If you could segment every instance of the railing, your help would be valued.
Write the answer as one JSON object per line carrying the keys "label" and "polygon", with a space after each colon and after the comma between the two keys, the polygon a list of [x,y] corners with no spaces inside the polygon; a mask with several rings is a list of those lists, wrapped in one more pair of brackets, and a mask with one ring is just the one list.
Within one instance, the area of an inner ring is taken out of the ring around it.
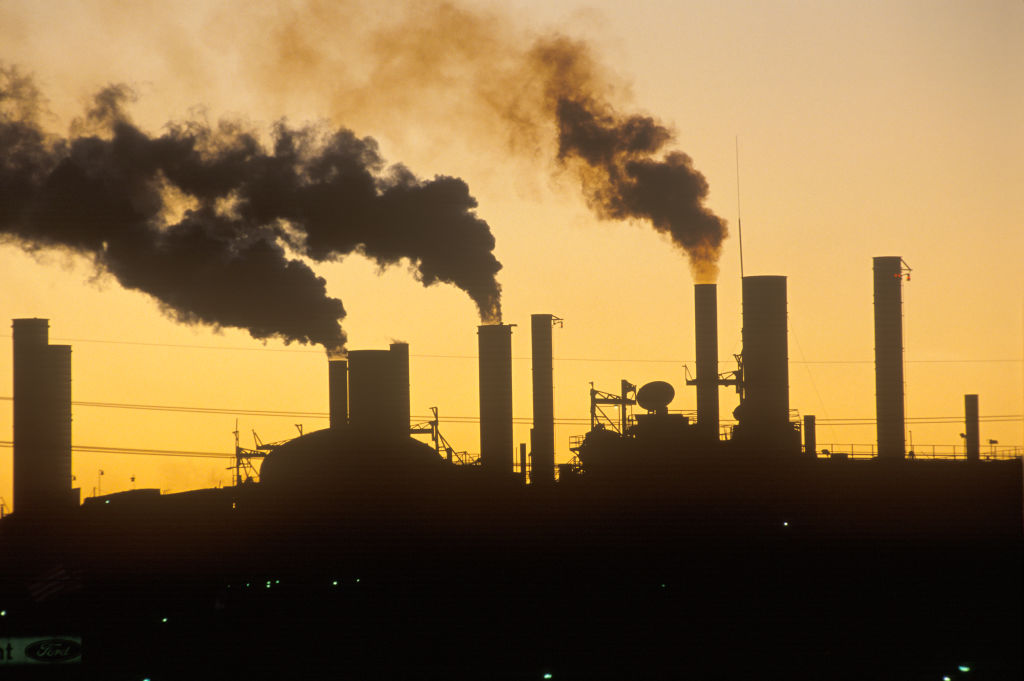
{"label": "railing", "polygon": [[[916,445],[912,448],[907,448],[906,458],[916,460],[967,460],[966,445]],[[877,445],[873,443],[869,444],[827,444],[817,443],[818,456],[833,457],[837,454],[852,459],[868,459],[877,457]],[[980,460],[1010,460],[1024,457],[1024,446],[1001,446],[991,445],[986,447],[982,446],[980,453]]]}

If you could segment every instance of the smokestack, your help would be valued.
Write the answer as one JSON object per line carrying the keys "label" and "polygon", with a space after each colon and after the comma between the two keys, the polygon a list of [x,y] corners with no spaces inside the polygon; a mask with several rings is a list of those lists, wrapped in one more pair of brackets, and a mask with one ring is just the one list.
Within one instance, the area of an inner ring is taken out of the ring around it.
{"label": "smokestack", "polygon": [[513,458],[511,352],[511,338],[512,324],[479,325],[480,441],[480,461],[482,469],[498,473],[513,473]]}
{"label": "smokestack", "polygon": [[531,436],[532,450],[532,484],[554,482],[554,426],[553,403],[553,366],[552,333],[555,316],[548,314],[532,314],[531,319],[532,361],[533,379],[533,428]]}
{"label": "smokestack", "polygon": [[71,487],[71,346],[48,344],[48,319],[14,319],[13,324],[14,466],[14,508],[23,516],[38,515],[75,505],[75,491]]}
{"label": "smokestack", "polygon": [[873,258],[876,397],[878,456],[883,459],[901,459],[905,457],[902,322],[902,258],[896,257],[877,257]]}
{"label": "smokestack", "polygon": [[[742,343],[744,400],[741,408],[740,427],[749,441],[764,449],[775,450],[790,447],[789,438],[793,432],[789,423],[787,314],[786,281],[785,276],[749,276],[742,279],[743,314]],[[794,444],[799,448],[799,440]]]}
{"label": "smokestack", "polygon": [[[396,342],[389,345],[394,367],[394,389],[397,402],[396,408],[400,411],[396,415],[396,427],[404,427],[407,435],[411,424],[411,406],[409,368],[409,344],[402,342]],[[399,422],[405,426],[398,426]]]}
{"label": "smokestack", "polygon": [[713,284],[698,284],[694,286],[695,302],[696,379],[697,395],[697,422],[699,430],[705,439],[717,441],[719,436],[718,358],[717,315],[717,286]]}
{"label": "smokestack", "polygon": [[329,372],[329,396],[330,428],[335,429],[343,427],[348,424],[348,361],[344,359],[331,359],[328,364]]}
{"label": "smokestack", "polygon": [[808,456],[812,458],[816,457],[816,420],[814,415],[804,415],[804,453]]}
{"label": "smokestack", "polygon": [[965,436],[966,456],[969,461],[980,461],[979,413],[978,394],[967,394],[964,396],[965,414]]}
{"label": "smokestack", "polygon": [[349,352],[349,391],[350,395],[349,420],[351,428],[385,437],[408,437],[409,430],[408,345],[396,344],[403,347],[390,350],[354,350]]}

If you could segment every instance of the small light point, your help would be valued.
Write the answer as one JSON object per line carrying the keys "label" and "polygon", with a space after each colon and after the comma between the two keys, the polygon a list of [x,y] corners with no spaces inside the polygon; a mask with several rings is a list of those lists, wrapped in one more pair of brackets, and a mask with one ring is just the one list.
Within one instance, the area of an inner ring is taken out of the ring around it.
{"label": "small light point", "polygon": [[966,665],[960,665],[959,667],[958,665],[958,670],[963,673],[971,672],[970,671],[970,667]]}
{"label": "small light point", "polygon": [[543,675],[543,679],[548,680],[553,678],[553,675],[550,673],[546,673]]}
{"label": "small light point", "polygon": [[331,582],[333,586],[337,586],[339,581],[335,580]]}
{"label": "small light point", "polygon": [[163,617],[161,621],[162,623],[166,623],[168,622],[168,618],[167,617]]}

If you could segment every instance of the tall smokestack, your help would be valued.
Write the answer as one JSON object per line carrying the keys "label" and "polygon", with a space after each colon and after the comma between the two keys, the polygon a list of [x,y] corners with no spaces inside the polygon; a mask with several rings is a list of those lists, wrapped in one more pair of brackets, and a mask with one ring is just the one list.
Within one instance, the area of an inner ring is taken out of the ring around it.
{"label": "tall smokestack", "polygon": [[763,449],[774,450],[789,448],[791,436],[795,434],[789,423],[787,314],[786,278],[782,276],[749,276],[742,279],[743,314],[742,343],[744,400],[741,409],[740,426],[749,442]]}
{"label": "tall smokestack", "polygon": [[74,505],[75,497],[71,485],[71,399],[70,346],[62,345],[57,346],[48,344],[48,319],[14,319],[13,323],[14,467],[14,509],[22,516],[36,516]]}
{"label": "tall smokestack", "polygon": [[980,460],[979,412],[978,394],[967,394],[964,396],[965,414],[965,435],[966,457],[969,460],[976,461]]}
{"label": "tall smokestack", "polygon": [[555,316],[548,314],[532,314],[531,319],[532,361],[533,377],[532,484],[554,482],[554,425],[553,402],[553,364],[552,333]]}
{"label": "tall smokestack", "polygon": [[396,406],[399,412],[396,416],[396,422],[403,424],[405,429],[407,435],[410,427],[411,415],[411,408],[409,362],[409,344],[402,342],[396,342],[389,345],[394,367],[394,390],[398,402]]}
{"label": "tall smokestack", "polygon": [[697,395],[697,423],[700,431],[705,439],[718,441],[719,432],[719,406],[718,383],[717,288],[716,284],[698,284],[694,286],[695,302],[696,379]]}
{"label": "tall smokestack", "polygon": [[512,324],[479,325],[480,441],[480,462],[483,469],[497,473],[513,473],[513,458],[511,352],[511,338]]}
{"label": "tall smokestack", "polygon": [[804,452],[807,456],[812,458],[816,457],[816,419],[814,415],[804,415]]}
{"label": "tall smokestack", "polygon": [[344,359],[331,359],[328,364],[330,428],[335,429],[343,427],[348,424],[348,361]]}
{"label": "tall smokestack", "polygon": [[899,256],[887,257],[877,257],[873,258],[876,397],[878,456],[884,459],[902,459],[905,455],[905,430],[902,326],[902,260]]}

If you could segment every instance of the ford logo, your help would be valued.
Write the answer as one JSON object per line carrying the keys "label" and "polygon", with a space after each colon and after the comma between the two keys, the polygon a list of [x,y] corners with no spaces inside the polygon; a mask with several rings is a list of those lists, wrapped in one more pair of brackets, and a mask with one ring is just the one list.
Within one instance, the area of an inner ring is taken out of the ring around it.
{"label": "ford logo", "polygon": [[37,662],[63,662],[72,660],[81,656],[81,645],[78,641],[67,639],[53,638],[36,641],[28,645],[25,650],[26,657]]}

